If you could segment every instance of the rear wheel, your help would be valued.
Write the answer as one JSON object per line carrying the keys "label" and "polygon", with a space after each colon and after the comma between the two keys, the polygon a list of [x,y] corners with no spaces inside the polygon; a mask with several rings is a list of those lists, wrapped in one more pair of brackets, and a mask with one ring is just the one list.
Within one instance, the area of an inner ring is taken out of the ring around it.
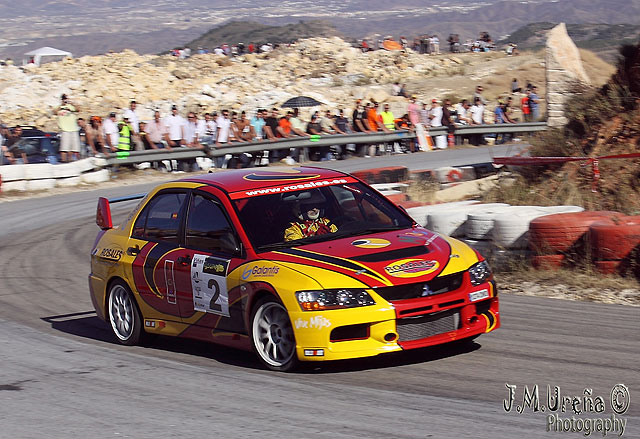
{"label": "rear wheel", "polygon": [[121,281],[114,281],[109,289],[108,304],[108,315],[112,331],[120,343],[126,345],[135,345],[140,343],[143,331],[141,316],[132,293],[126,284]]}
{"label": "rear wheel", "polygon": [[251,322],[251,330],[253,346],[259,358],[269,369],[277,371],[289,371],[296,367],[298,363],[296,352],[296,344],[293,329],[286,308],[279,302],[273,298],[267,298],[259,301],[255,306]]}

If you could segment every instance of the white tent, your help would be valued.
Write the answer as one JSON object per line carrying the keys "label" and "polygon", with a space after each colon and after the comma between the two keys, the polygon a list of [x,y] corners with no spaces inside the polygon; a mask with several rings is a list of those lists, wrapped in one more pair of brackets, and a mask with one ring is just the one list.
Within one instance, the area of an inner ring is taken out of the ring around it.
{"label": "white tent", "polygon": [[47,62],[58,61],[67,57],[72,57],[72,53],[50,47],[44,47],[28,52],[24,54],[23,65],[27,64],[32,63],[38,66],[43,62]]}

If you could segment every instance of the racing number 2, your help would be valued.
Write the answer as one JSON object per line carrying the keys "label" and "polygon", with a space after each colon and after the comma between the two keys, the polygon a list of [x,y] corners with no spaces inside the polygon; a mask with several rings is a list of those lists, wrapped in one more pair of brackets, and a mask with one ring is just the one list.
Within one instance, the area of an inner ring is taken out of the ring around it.
{"label": "racing number 2", "polygon": [[215,279],[209,279],[208,283],[207,285],[209,289],[214,290],[213,294],[210,300],[209,305],[210,310],[222,312],[222,308],[220,304],[216,303],[216,302],[220,296],[220,287],[218,283]]}

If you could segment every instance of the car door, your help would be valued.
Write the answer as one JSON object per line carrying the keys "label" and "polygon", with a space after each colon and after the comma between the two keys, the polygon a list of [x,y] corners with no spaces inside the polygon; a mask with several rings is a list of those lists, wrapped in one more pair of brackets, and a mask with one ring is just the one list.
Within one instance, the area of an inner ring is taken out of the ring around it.
{"label": "car door", "polygon": [[131,265],[135,287],[141,298],[141,308],[145,317],[180,321],[180,312],[177,298],[176,265],[186,262],[181,257],[183,252],[180,243],[184,211],[189,192],[185,190],[169,190],[160,192],[153,197],[142,210],[134,224],[128,246],[127,254],[136,256]]}
{"label": "car door", "polygon": [[230,272],[243,261],[238,237],[221,201],[211,194],[198,191],[193,191],[188,202],[184,227],[184,254],[181,254],[182,260],[190,262],[176,264],[176,278],[180,313],[184,322],[224,331],[243,332],[241,297],[238,281],[230,278]]}

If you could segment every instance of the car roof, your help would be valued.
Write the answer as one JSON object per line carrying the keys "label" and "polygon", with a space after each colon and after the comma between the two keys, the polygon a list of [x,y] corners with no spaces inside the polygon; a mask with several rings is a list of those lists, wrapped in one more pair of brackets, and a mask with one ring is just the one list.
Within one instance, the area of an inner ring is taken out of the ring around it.
{"label": "car roof", "polygon": [[329,169],[302,166],[300,167],[284,167],[252,168],[220,171],[182,179],[178,181],[191,182],[196,182],[210,185],[217,186],[229,193],[233,192],[253,189],[270,187],[290,183],[301,183],[321,179],[332,179],[344,177],[348,175],[342,172]]}

